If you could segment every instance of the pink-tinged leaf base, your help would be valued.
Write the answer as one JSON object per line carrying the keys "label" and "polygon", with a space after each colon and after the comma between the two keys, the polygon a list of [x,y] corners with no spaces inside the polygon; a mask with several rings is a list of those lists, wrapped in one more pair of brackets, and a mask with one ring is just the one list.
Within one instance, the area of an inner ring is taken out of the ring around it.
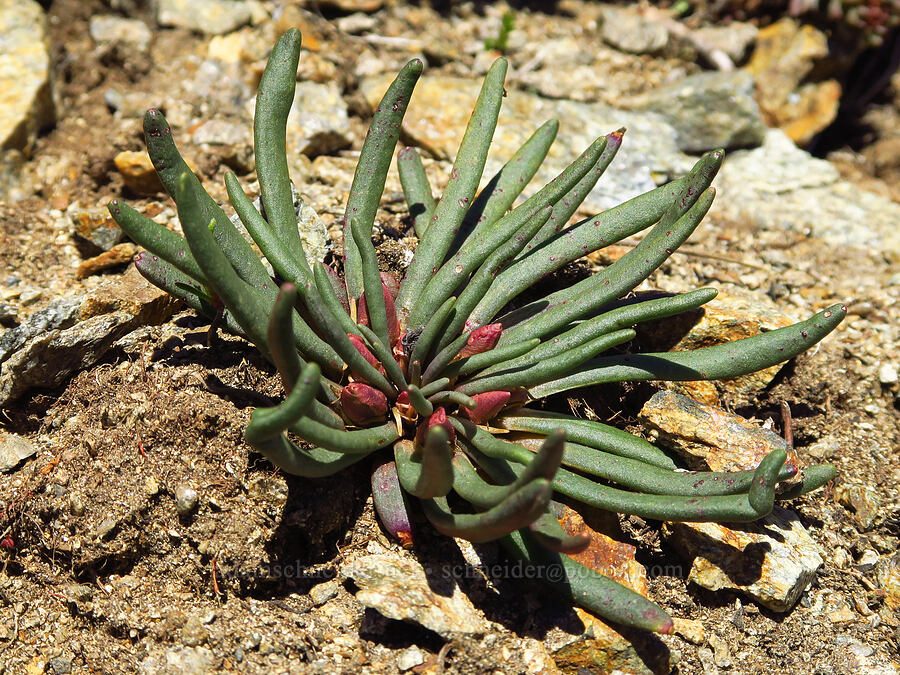
{"label": "pink-tinged leaf base", "polygon": [[[394,300],[394,295],[386,283],[382,283],[382,290],[387,318],[388,336],[392,346],[397,344],[400,337],[400,325],[397,316],[396,308]],[[358,323],[365,326],[370,327],[369,314],[364,292],[359,299],[358,310]],[[382,272],[382,281],[386,275]]]}

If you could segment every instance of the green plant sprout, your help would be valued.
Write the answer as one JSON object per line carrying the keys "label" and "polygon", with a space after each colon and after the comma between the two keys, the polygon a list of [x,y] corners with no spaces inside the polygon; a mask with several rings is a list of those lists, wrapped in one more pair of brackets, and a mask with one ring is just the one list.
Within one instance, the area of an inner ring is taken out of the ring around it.
{"label": "green plant sprout", "polygon": [[507,52],[509,45],[509,37],[515,27],[515,13],[511,11],[507,11],[502,15],[501,24],[498,30],[496,37],[489,37],[484,40],[484,47],[488,50],[495,50],[503,54]]}

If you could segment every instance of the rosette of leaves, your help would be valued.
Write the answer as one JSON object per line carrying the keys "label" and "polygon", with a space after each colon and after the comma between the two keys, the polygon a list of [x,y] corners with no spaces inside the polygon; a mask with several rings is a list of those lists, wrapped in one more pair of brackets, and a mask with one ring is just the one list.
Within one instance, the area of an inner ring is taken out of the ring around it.
{"label": "rosette of leaves", "polygon": [[[373,224],[406,108],[423,66],[420,60],[409,61],[393,82],[376,110],[362,150],[345,212],[343,274],[321,263],[308,264],[298,232],[285,149],[285,124],[293,99],[301,36],[292,29],[276,43],[260,83],[253,131],[262,208],[258,211],[231,173],[225,179],[232,207],[273,270],[275,278],[181,158],[162,113],[150,109],[144,119],[147,148],[164,187],[175,200],[185,237],[179,236],[117,200],[109,204],[112,215],[130,237],[148,249],[135,263],[146,278],[231,332],[251,340],[277,367],[287,396],[277,407],[255,409],[244,438],[283,471],[307,477],[327,476],[382,450],[372,478],[375,507],[384,526],[402,542],[412,538],[411,508],[419,509],[439,532],[477,542],[498,539],[528,566],[555,566],[555,573],[541,575],[580,605],[615,622],[662,632],[671,631],[671,618],[648,599],[578,564],[569,555],[587,547],[588,536],[567,534],[555,517],[556,497],[622,513],[669,521],[753,521],[771,512],[779,483],[794,475],[782,450],[770,453],[752,472],[681,472],[666,453],[645,440],[604,424],[542,410],[537,400],[556,393],[629,380],[689,380],[737,377],[785,361],[819,341],[841,321],[846,309],[835,305],[798,324],[730,343],[685,352],[631,353],[622,348],[636,335],[633,326],[700,307],[716,295],[712,288],[643,301],[620,300],[664,262],[698,225],[714,199],[711,182],[724,157],[721,150],[704,155],[688,175],[571,226],[570,217],[615,156],[624,136],[620,130],[598,139],[553,180],[526,199],[518,199],[544,159],[558,129],[555,121],[545,123],[479,192],[480,183],[504,91],[506,60],[498,59],[487,74],[442,197],[435,201],[415,149],[401,149],[396,160],[419,242],[402,284],[381,270],[372,239]],[[636,247],[598,274],[542,297],[532,287],[570,261],[651,227]],[[815,489],[835,474],[832,466],[809,467],[782,499]],[[528,289],[539,298],[508,310],[509,304]]]}

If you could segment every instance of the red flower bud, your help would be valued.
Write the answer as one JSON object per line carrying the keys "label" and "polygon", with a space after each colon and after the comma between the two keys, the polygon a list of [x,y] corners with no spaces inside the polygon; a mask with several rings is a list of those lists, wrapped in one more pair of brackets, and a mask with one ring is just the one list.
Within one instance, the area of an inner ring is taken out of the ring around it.
{"label": "red flower bud", "polygon": [[351,422],[362,425],[374,422],[384,418],[388,411],[387,398],[384,393],[367,384],[360,382],[353,382],[343,387],[340,397],[340,403],[344,413]]}
{"label": "red flower bud", "polygon": [[470,409],[465,407],[460,408],[463,412],[470,420],[476,424],[484,424],[497,415],[500,411],[511,399],[511,393],[508,391],[490,391],[476,394],[472,397],[476,404],[475,408]]}
{"label": "red flower bud", "polygon": [[475,328],[470,334],[466,344],[459,353],[457,358],[463,358],[488,351],[494,348],[500,338],[502,331],[502,326],[499,322]]}
{"label": "red flower bud", "polygon": [[444,407],[437,407],[427,421],[420,423],[416,432],[416,441],[419,445],[423,445],[428,431],[432,426],[440,426],[444,428],[447,433],[449,441],[453,443],[456,437],[455,430],[448,419]]}

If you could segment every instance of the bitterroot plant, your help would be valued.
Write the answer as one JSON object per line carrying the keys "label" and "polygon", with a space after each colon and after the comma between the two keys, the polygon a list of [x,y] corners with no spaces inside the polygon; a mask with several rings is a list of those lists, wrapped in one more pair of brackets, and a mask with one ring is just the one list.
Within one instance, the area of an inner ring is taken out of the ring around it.
{"label": "bitterroot plant", "polygon": [[[571,559],[588,545],[588,535],[568,535],[556,518],[558,499],[662,521],[753,521],[771,512],[775,498],[790,498],[819,487],[835,474],[832,466],[811,467],[779,494],[779,483],[794,475],[783,450],[772,451],[755,470],[728,473],[680,471],[667,453],[641,438],[603,424],[539,409],[532,401],[557,393],[630,380],[694,380],[738,377],[790,359],[823,338],[842,320],[846,309],[836,304],[801,323],[730,343],[684,352],[627,353],[635,325],[698,308],[717,294],[708,288],[646,301],[620,300],[670,257],[699,224],[714,199],[711,182],[724,158],[721,149],[702,156],[688,175],[571,226],[567,222],[619,150],[622,130],[597,139],[556,178],[525,200],[518,199],[544,159],[558,129],[555,120],[542,125],[482,190],[478,190],[504,91],[507,62],[498,58],[486,76],[442,198],[435,200],[416,150],[405,147],[396,157],[418,244],[402,284],[381,270],[372,239],[373,224],[407,105],[424,64],[412,59],[393,82],[376,110],[360,156],[345,213],[343,274],[321,263],[308,264],[298,231],[285,147],[286,120],[293,100],[301,37],[294,29],[277,41],[260,82],[253,130],[262,210],[257,210],[232,173],[225,180],[232,207],[274,272],[274,276],[182,160],[162,113],[150,109],[144,119],[147,147],[162,183],[177,205],[184,239],[117,200],[109,208],[125,233],[148,250],[135,263],[145,277],[226,329],[253,342],[277,367],[287,396],[277,407],[256,409],[244,436],[250,445],[286,472],[308,477],[327,476],[383,450],[373,465],[373,498],[382,525],[402,542],[409,543],[418,511],[441,533],[478,542],[498,540],[527,566],[554,569],[553,573],[532,572],[590,611],[618,623],[666,633],[673,627],[669,615],[651,601]],[[580,282],[508,310],[511,301],[565,264],[652,226],[639,244],[610,266]]]}

